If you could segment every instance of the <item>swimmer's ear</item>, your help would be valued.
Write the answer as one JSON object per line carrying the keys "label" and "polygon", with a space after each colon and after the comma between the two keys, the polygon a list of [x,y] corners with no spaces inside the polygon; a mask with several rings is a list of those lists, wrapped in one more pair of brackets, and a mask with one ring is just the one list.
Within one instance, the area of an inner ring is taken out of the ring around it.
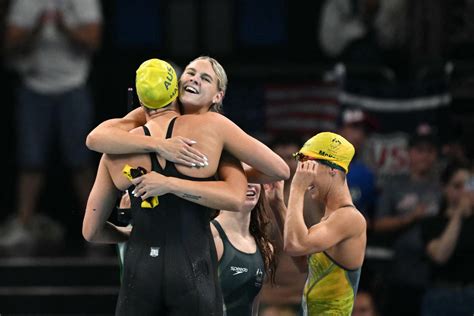
{"label": "swimmer's ear", "polygon": [[215,104],[220,104],[222,102],[224,95],[224,91],[219,91],[213,98],[212,102]]}

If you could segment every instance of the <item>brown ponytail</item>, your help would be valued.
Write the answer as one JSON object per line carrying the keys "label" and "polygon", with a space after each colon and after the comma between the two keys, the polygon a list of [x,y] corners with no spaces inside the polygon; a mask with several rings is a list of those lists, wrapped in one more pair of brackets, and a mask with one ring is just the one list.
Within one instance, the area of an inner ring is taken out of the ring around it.
{"label": "brown ponytail", "polygon": [[250,225],[249,229],[252,236],[255,238],[257,246],[262,254],[266,273],[267,273],[272,284],[275,284],[275,275],[277,263],[276,262],[275,247],[271,247],[272,243],[269,235],[269,229],[270,219],[268,210],[265,206],[265,191],[262,184],[261,187],[260,194],[258,202],[251,213]]}

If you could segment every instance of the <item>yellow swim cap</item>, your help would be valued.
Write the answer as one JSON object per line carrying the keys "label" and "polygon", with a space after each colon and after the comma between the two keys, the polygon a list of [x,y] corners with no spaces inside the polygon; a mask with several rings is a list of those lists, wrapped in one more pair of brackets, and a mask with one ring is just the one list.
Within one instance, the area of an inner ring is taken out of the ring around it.
{"label": "yellow swim cap", "polygon": [[353,145],[343,137],[337,134],[329,132],[321,132],[309,139],[303,146],[297,154],[301,154],[313,158],[320,160],[323,160],[341,167],[346,173],[349,171],[349,165],[355,153],[355,149]]}
{"label": "yellow swim cap", "polygon": [[178,82],[175,70],[169,63],[159,59],[149,59],[141,64],[136,73],[136,89],[139,100],[146,107],[152,109],[158,109],[163,107],[175,100],[178,95]]}

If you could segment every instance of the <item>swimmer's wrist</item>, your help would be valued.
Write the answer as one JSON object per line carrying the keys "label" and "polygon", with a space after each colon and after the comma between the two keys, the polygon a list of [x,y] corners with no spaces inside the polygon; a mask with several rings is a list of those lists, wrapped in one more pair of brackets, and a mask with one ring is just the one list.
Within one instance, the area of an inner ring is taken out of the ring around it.
{"label": "swimmer's wrist", "polygon": [[181,193],[180,189],[179,182],[180,179],[172,177],[166,177],[165,185],[167,189],[168,192],[172,194],[176,194]]}
{"label": "swimmer's wrist", "polygon": [[294,192],[301,193],[305,192],[308,188],[308,186],[301,183],[292,182],[291,186],[290,187],[290,192],[292,191]]}
{"label": "swimmer's wrist", "polygon": [[147,145],[148,148],[146,148],[148,152],[154,152],[161,156],[163,155],[164,151],[163,146],[164,148],[164,140],[162,139],[157,138],[153,137],[148,137],[150,138],[150,142]]}
{"label": "swimmer's wrist", "polygon": [[272,206],[278,206],[285,205],[284,199],[280,197],[274,197],[276,198],[268,199],[268,201],[271,207]]}

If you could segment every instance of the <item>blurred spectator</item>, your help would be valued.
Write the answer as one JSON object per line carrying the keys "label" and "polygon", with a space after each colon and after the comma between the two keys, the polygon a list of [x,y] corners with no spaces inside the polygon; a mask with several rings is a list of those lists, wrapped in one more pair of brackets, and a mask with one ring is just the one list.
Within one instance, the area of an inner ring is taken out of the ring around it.
{"label": "blurred spectator", "polygon": [[448,163],[452,161],[456,161],[461,162],[468,165],[470,160],[467,146],[470,142],[471,138],[469,133],[459,120],[451,120],[446,123],[444,127],[444,135],[442,144],[440,152],[442,161],[441,169],[443,169]]}
{"label": "blurred spectator", "polygon": [[328,0],[324,2],[321,12],[321,21],[319,37],[322,49],[327,55],[341,59],[348,62],[373,62],[375,63],[381,59],[380,52],[373,28],[373,20],[379,8],[379,0],[363,0],[359,1],[343,0]]}
{"label": "blurred spectator", "polygon": [[326,0],[322,6],[319,31],[319,38],[322,50],[329,56],[340,60],[347,63],[379,65],[385,65],[385,57],[384,49],[394,46],[400,29],[400,13],[404,7],[404,0]]}
{"label": "blurred spectator", "polygon": [[449,8],[455,7],[454,2],[435,0],[421,0],[417,1],[397,0],[383,0],[381,4],[380,13],[377,17],[376,24],[378,41],[385,51],[385,57],[392,69],[396,70],[397,74],[404,79],[418,73],[424,73],[434,66],[444,65],[447,55],[448,43],[453,34],[448,32],[447,25],[450,19]]}
{"label": "blurred spectator", "polygon": [[442,150],[441,152],[443,156],[443,158],[449,161],[450,160],[454,160],[461,161],[465,163],[467,163],[469,160],[467,156],[466,149],[461,139],[451,139],[443,144]]}
{"label": "blurred spectator", "polygon": [[353,201],[358,210],[362,212],[368,222],[370,228],[375,203],[377,196],[377,191],[375,185],[375,176],[373,172],[362,159],[362,153],[364,149],[364,145],[366,140],[370,134],[376,127],[375,122],[365,113],[359,109],[347,109],[342,112],[339,134],[346,138],[349,142],[353,144],[355,148],[355,155],[351,163],[350,171],[347,175],[347,180]]}
{"label": "blurred spectator", "polygon": [[376,305],[372,294],[368,291],[359,289],[356,296],[352,313],[352,316],[376,316],[378,315]]}
{"label": "blurred spectator", "polygon": [[387,181],[377,204],[374,222],[374,232],[383,233],[390,236],[389,247],[393,249],[395,255],[391,261],[386,283],[389,292],[387,299],[388,304],[387,308],[383,313],[387,315],[418,315],[422,296],[429,279],[429,267],[423,255],[424,251],[423,241],[421,236],[420,221],[426,217],[436,215],[438,211],[438,201],[440,194],[438,182],[433,171],[437,161],[437,149],[436,136],[430,126],[423,124],[415,132],[409,143],[409,174],[400,176],[391,181]]}
{"label": "blurred spectator", "polygon": [[[17,160],[19,165],[16,211],[16,215],[3,226],[0,246],[13,248],[21,244],[32,244],[41,240],[40,235],[50,232],[54,226],[58,231],[62,230],[45,216],[39,217],[35,215],[45,179],[45,172],[52,154],[60,156],[64,165],[72,170],[74,187],[78,195],[82,209],[84,209],[93,178],[90,166],[90,154],[85,145],[85,138],[92,125],[93,115],[93,105],[87,83],[92,53],[98,48],[101,41],[101,26],[102,16],[99,0],[66,0],[62,1],[42,0],[13,0],[10,5],[5,34],[5,46],[11,66],[17,71],[21,83],[17,90],[16,124],[17,132]],[[50,149],[56,139],[61,151],[52,153]],[[71,205],[65,205],[64,212],[71,211]],[[43,228],[38,230],[39,221]]]}
{"label": "blurred spectator", "polygon": [[474,193],[468,184],[471,176],[467,165],[457,162],[450,162],[441,174],[441,180],[443,192],[440,211],[438,215],[423,222],[423,235],[425,242],[427,255],[434,265],[433,282],[424,297],[422,307],[422,316],[447,315],[451,316],[462,315],[470,315],[474,310],[474,273],[472,273],[472,267],[474,260]]}
{"label": "blurred spectator", "polygon": [[405,37],[404,42],[405,54],[409,55],[410,66],[417,68],[442,62],[444,61],[447,45],[447,40],[453,34],[448,34],[446,28],[447,21],[449,17],[446,10],[449,6],[449,2],[438,0],[420,0],[416,1],[407,1],[405,17],[406,28],[404,33]]}
{"label": "blurred spectator", "polygon": [[459,40],[459,34],[468,34],[463,27],[456,27],[456,32],[450,32],[453,24],[459,24],[461,19],[453,16],[453,12],[469,9],[469,5],[436,0],[409,1],[405,0],[325,0],[321,12],[319,35],[320,46],[327,55],[349,64],[362,65],[385,66],[394,71],[399,79],[406,80],[444,64],[449,52],[451,42],[455,42],[453,35]]}

